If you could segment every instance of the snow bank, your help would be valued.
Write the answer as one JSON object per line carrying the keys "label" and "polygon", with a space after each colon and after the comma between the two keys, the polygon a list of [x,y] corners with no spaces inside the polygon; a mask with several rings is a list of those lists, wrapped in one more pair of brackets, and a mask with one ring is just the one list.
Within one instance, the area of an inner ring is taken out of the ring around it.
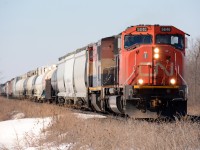
{"label": "snow bank", "polygon": [[74,145],[72,144],[61,144],[57,146],[54,145],[56,144],[51,143],[53,144],[49,143],[51,144],[44,144],[43,146],[37,147],[30,147],[25,150],[47,150],[45,149],[50,150],[68,150]]}
{"label": "snow bank", "polygon": [[79,113],[75,113],[75,114],[78,118],[85,119],[98,118],[106,118],[106,116],[97,114],[85,114]]}
{"label": "snow bank", "polygon": [[[6,149],[13,150],[17,149],[30,150],[49,149],[54,150],[60,149],[61,150],[65,150],[69,149],[74,146],[72,145],[74,144],[69,144],[65,143],[56,146],[52,143],[48,143],[41,145],[39,145],[38,140],[46,137],[45,132],[41,132],[45,129],[52,124],[52,118],[48,117],[49,118],[28,118],[18,119],[16,118],[24,117],[24,114],[16,113],[15,113],[12,118],[17,120],[12,120],[4,121],[0,122],[0,149]],[[106,118],[106,116],[95,114],[87,114],[75,113],[75,115],[79,118],[83,119],[98,118]]]}
{"label": "snow bank", "polygon": [[25,117],[25,114],[24,113],[16,112],[17,113],[13,112],[15,113],[11,115],[11,118],[12,120],[21,119]]}
{"label": "snow bank", "polygon": [[45,119],[39,118],[27,118],[25,119],[11,120],[0,122],[0,149],[6,148],[10,150],[15,149],[16,149],[16,147],[25,149],[29,147],[30,147],[30,142],[35,140],[39,138],[37,137],[41,137],[42,130],[43,130],[48,126],[51,124],[51,118],[43,118]]}

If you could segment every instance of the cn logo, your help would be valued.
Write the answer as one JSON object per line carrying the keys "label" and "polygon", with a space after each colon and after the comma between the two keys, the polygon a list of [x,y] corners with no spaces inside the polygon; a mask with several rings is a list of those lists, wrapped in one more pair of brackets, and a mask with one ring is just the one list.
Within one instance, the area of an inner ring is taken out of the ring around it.
{"label": "cn logo", "polygon": [[[173,66],[174,66],[172,62],[169,67],[171,68],[167,69],[165,66],[158,62],[157,64],[156,62],[155,69],[155,75],[158,75],[159,69],[159,68],[162,69],[163,72],[168,76],[173,76],[174,72]],[[152,63],[150,62],[143,62],[145,63],[140,63],[139,68],[139,75],[144,77],[149,76],[153,76],[152,72],[148,73],[143,73],[142,71],[143,69],[141,68],[149,66],[149,70],[152,65]]]}

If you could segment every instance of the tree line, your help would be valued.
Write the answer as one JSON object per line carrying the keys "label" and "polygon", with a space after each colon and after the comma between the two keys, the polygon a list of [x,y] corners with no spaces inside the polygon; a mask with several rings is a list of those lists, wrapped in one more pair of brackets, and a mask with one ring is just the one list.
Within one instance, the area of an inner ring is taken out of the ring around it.
{"label": "tree line", "polygon": [[189,93],[188,96],[189,103],[200,103],[200,68],[200,39],[196,39],[194,40],[190,40],[188,47],[188,49],[186,51],[185,71],[185,78],[187,82],[188,86]]}

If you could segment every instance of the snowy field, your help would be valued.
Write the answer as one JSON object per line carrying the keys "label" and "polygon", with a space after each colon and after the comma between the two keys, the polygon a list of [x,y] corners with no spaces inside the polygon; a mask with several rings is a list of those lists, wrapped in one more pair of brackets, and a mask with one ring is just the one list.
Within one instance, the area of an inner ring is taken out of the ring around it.
{"label": "snowy field", "polygon": [[[54,150],[65,150],[69,149],[73,145],[66,143],[68,144],[64,144],[57,146],[51,146],[54,144],[48,143],[42,144],[42,146],[39,142],[39,139],[45,138],[46,134],[45,130],[47,127],[52,125],[52,120],[50,117],[44,118],[23,118],[25,115],[22,113],[17,113],[11,118],[14,120],[9,120],[0,122],[0,149],[5,149],[14,150],[18,149],[29,150],[48,149]],[[78,119],[79,118],[85,119],[94,118],[106,118],[105,116],[99,115],[83,114],[75,113]]]}

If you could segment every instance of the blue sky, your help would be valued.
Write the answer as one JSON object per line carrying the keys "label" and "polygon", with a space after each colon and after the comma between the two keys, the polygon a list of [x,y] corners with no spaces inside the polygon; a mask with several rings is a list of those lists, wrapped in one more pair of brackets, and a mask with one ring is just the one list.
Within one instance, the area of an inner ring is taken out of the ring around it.
{"label": "blue sky", "polygon": [[150,24],[173,25],[182,30],[190,34],[192,38],[200,37],[200,21],[199,17],[200,13],[200,1],[198,0],[187,1],[179,0],[155,0],[151,1],[147,0],[140,1],[128,0],[65,0],[0,0],[0,71],[3,78],[0,82],[4,82],[18,75],[24,74],[28,71],[40,66],[56,63],[59,57],[65,55],[65,54],[90,43],[98,41],[100,38],[110,36],[119,33],[127,27],[132,25],[143,24]]}

